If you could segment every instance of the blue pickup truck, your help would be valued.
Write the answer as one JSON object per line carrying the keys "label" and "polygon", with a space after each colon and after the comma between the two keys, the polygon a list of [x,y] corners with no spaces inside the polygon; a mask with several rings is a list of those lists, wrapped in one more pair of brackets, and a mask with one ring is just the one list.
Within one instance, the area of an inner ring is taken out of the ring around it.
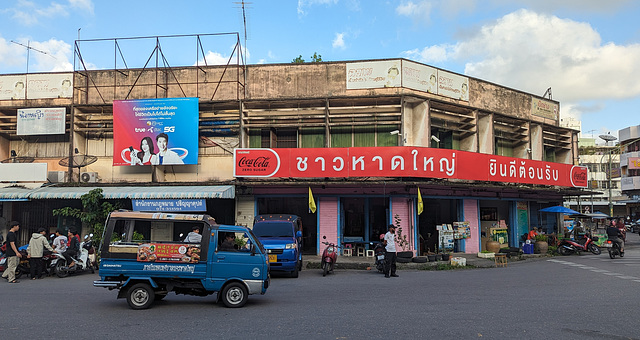
{"label": "blue pickup truck", "polygon": [[[187,295],[206,296],[217,292],[218,301],[222,300],[227,307],[242,307],[250,294],[265,294],[270,282],[268,257],[264,248],[259,240],[250,229],[240,226],[218,225],[213,218],[207,215],[196,215],[119,211],[110,213],[106,223],[101,249],[100,280],[94,282],[94,286],[118,290],[118,298],[126,298],[131,309],[144,309],[150,307],[155,300],[161,300],[170,292]],[[202,240],[188,243],[181,241],[183,231],[198,229]],[[141,234],[144,240],[139,240]]]}
{"label": "blue pickup truck", "polygon": [[267,215],[259,215],[254,218],[253,232],[264,246],[267,252],[271,271],[279,271],[288,273],[292,277],[298,277],[300,269],[302,271],[302,222],[300,217],[295,215],[281,214],[269,214]]}

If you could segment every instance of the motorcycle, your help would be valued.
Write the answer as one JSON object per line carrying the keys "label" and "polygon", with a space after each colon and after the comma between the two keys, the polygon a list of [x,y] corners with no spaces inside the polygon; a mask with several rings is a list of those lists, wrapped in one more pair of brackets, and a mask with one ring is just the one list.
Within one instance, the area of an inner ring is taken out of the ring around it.
{"label": "motorcycle", "polygon": [[607,240],[604,246],[608,248],[609,258],[613,259],[617,256],[622,257],[620,258],[624,257],[624,252],[621,251],[620,246],[619,244],[610,240]]}
{"label": "motorcycle", "polygon": [[[385,257],[386,251],[385,247],[382,242],[380,242],[375,244],[374,250],[375,262],[375,266],[378,271],[378,272],[383,273],[384,271]],[[381,235],[381,239],[383,239],[385,235]]]}
{"label": "motorcycle", "polygon": [[[337,259],[338,248],[340,248],[334,244],[325,241],[321,243],[327,245],[322,254],[321,267],[323,271],[323,277],[327,275],[330,271],[332,273],[334,269],[335,263]],[[326,239],[326,236],[323,236],[323,239]]]}
{"label": "motorcycle", "polygon": [[63,278],[71,274],[79,273],[89,269],[91,273],[95,273],[96,263],[89,259],[89,249],[93,248],[93,240],[88,239],[94,234],[84,236],[84,241],[80,245],[80,251],[74,260],[75,262],[75,266],[69,268],[65,257],[61,254],[55,252],[56,258],[51,265],[53,268],[55,273],[58,277]]}
{"label": "motorcycle", "polygon": [[598,237],[594,237],[592,238],[589,234],[585,234],[580,240],[563,240],[558,246],[557,251],[562,255],[570,255],[574,253],[580,254],[580,252],[585,251],[589,251],[596,255],[601,255],[601,250],[594,242],[598,240]]}

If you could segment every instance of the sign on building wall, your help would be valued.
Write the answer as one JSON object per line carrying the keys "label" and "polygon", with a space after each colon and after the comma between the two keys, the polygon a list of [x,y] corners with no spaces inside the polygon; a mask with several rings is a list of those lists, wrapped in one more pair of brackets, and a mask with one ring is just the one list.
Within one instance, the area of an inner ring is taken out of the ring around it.
{"label": "sign on building wall", "polygon": [[402,62],[402,78],[403,86],[409,88],[420,91],[437,94],[437,69],[432,67],[404,60]]}
{"label": "sign on building wall", "polygon": [[539,161],[455,150],[417,147],[357,147],[353,148],[322,148],[234,149],[234,177],[312,178],[317,177],[344,178],[355,177],[410,177],[456,179],[573,187],[587,187],[587,168],[568,164]]}
{"label": "sign on building wall", "polygon": [[638,157],[629,157],[628,160],[628,169],[640,169],[640,158]]}
{"label": "sign on building wall", "polygon": [[400,87],[402,83],[401,64],[401,60],[376,61],[367,62],[349,63],[346,64],[347,80],[347,89],[364,89],[373,88],[396,87]]}
{"label": "sign on building wall", "polygon": [[31,109],[17,109],[17,135],[34,135],[57,134],[65,134],[66,112],[66,108],[35,108]]}
{"label": "sign on building wall", "polygon": [[462,100],[467,101],[469,100],[469,84],[468,78],[455,74],[441,70],[438,70],[437,76],[438,86],[438,95],[445,96],[450,98]]}
{"label": "sign on building wall", "polygon": [[53,73],[51,74],[33,74],[5,76],[0,76],[0,100],[19,99],[37,99],[60,98],[72,98],[73,90],[73,73]]}
{"label": "sign on building wall", "polygon": [[532,97],[532,106],[531,113],[532,115],[554,120],[558,120],[559,105],[551,101],[546,100],[538,98]]}
{"label": "sign on building wall", "polygon": [[206,212],[206,199],[132,199],[132,203],[133,211],[156,212]]}
{"label": "sign on building wall", "polygon": [[114,152],[113,165],[164,165],[197,164],[198,160],[198,125],[199,113],[198,98],[164,98],[160,99],[149,99],[114,101],[113,108]]}

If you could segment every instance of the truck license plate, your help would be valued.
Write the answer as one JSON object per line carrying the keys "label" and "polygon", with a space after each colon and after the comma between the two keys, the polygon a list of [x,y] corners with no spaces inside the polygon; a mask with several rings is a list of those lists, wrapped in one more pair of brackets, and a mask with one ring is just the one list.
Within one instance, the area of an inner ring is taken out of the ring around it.
{"label": "truck license plate", "polygon": [[277,255],[269,255],[269,262],[277,262]]}

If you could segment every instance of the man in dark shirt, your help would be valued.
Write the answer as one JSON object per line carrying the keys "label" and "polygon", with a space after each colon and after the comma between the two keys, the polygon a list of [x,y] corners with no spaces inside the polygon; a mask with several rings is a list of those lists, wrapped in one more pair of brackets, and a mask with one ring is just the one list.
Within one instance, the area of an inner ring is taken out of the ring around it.
{"label": "man in dark shirt", "polygon": [[11,221],[9,225],[9,231],[7,235],[6,247],[7,267],[5,271],[2,276],[4,278],[10,283],[16,283],[20,282],[15,278],[15,271],[19,262],[19,260],[22,256],[18,250],[17,239],[16,233],[19,229],[19,223],[15,221]]}
{"label": "man in dark shirt", "polygon": [[222,243],[220,247],[221,252],[222,251],[236,251],[235,246],[234,237],[233,233],[227,233],[225,239]]}
{"label": "man in dark shirt", "polygon": [[622,238],[621,237],[621,232],[615,225],[611,224],[612,225],[609,225],[606,231],[607,233],[608,239],[618,244],[620,248],[621,253],[625,252],[624,251],[624,242]]}

